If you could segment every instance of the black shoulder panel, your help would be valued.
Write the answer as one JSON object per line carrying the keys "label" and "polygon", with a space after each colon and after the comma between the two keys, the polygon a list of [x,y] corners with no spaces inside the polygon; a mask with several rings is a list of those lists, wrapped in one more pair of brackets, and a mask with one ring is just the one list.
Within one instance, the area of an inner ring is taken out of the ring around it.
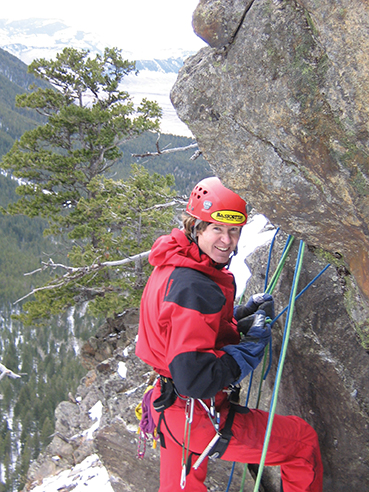
{"label": "black shoulder panel", "polygon": [[191,268],[177,267],[173,271],[168,280],[164,300],[164,302],[172,302],[180,306],[188,309],[195,310],[203,314],[214,314],[220,311],[226,302],[226,299],[220,287],[212,280],[200,272]]}

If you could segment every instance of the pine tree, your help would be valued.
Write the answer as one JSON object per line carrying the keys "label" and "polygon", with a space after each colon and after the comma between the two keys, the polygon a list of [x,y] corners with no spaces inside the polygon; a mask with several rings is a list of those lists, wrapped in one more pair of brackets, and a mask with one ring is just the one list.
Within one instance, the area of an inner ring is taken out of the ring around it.
{"label": "pine tree", "polygon": [[[26,304],[20,319],[29,324],[64,311],[69,307],[89,300],[90,308],[96,316],[116,316],[128,305],[137,304],[149,270],[141,258],[131,265],[112,268],[100,267],[106,262],[121,260],[149,249],[155,237],[155,231],[161,232],[166,230],[174,212],[168,208],[159,209],[158,205],[164,206],[171,196],[174,180],[172,176],[151,175],[142,168],[134,167],[131,175],[125,182],[106,178],[106,173],[121,156],[120,144],[148,130],[158,130],[161,111],[157,104],[144,99],[136,109],[127,93],[121,89],[123,78],[136,69],[134,63],[124,60],[118,49],[105,49],[104,55],[91,58],[88,51],[66,48],[54,61],[36,60],[28,67],[31,73],[49,82],[50,86],[17,97],[17,106],[36,110],[49,118],[47,123],[24,133],[2,160],[2,166],[24,181],[16,188],[21,199],[7,206],[7,213],[45,218],[49,223],[45,233],[54,236],[62,247],[66,259],[63,266],[75,268],[67,270],[67,275],[50,261],[49,267],[55,268],[56,278],[44,289],[37,292],[35,300]],[[163,227],[158,231],[158,220]],[[88,270],[92,264],[97,268]]]}
{"label": "pine tree", "polygon": [[21,451],[21,455],[20,462],[17,468],[16,472],[18,485],[17,489],[22,491],[25,484],[27,472],[29,467],[32,456],[32,436],[29,435],[27,438],[25,443]]}
{"label": "pine tree", "polygon": [[3,469],[3,473],[5,477],[4,491],[9,492],[12,490],[11,486],[11,465],[12,459],[11,438],[11,434],[9,429],[4,437],[3,446],[3,459],[2,463]]}
{"label": "pine tree", "polygon": [[54,427],[49,418],[47,417],[44,422],[42,428],[40,436],[41,444],[44,449],[51,441],[52,437],[51,437],[54,431]]}

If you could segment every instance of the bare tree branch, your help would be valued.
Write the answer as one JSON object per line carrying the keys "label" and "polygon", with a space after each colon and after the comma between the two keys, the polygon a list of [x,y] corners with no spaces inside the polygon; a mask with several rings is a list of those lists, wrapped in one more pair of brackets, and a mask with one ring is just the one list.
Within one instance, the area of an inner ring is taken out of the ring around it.
{"label": "bare tree branch", "polygon": [[34,289],[30,292],[21,298],[15,301],[13,304],[14,305],[29,297],[39,291],[45,290],[49,290],[63,286],[65,284],[62,282],[58,284],[46,285],[48,286],[46,286]]}
{"label": "bare tree branch", "polygon": [[13,379],[16,379],[21,377],[21,375],[17,374],[16,374],[11,370],[9,369],[4,365],[0,363],[0,372],[1,372],[0,376],[0,380],[1,380],[6,376],[7,376]]}
{"label": "bare tree branch", "polygon": [[159,209],[166,208],[177,205],[186,205],[187,203],[187,199],[183,198],[175,198],[170,202],[162,204],[157,204],[144,210],[144,212],[155,209]]}
{"label": "bare tree branch", "polygon": [[[156,143],[157,152],[147,152],[143,154],[132,154],[132,157],[141,157],[139,158],[157,156],[170,153],[177,152],[186,151],[192,149],[198,148],[198,144],[194,143],[184,147],[180,147],[160,150],[159,145],[160,134],[159,133]],[[191,160],[195,160],[201,153],[202,152],[198,150],[191,158]]]}
{"label": "bare tree branch", "polygon": [[199,156],[203,153],[199,150],[197,150],[190,158],[190,160],[194,161],[195,160],[199,157],[201,157]]}
{"label": "bare tree branch", "polygon": [[48,268],[54,269],[59,268],[66,270],[65,274],[54,280],[49,284],[45,286],[33,289],[33,290],[13,303],[16,304],[29,297],[39,291],[55,289],[66,285],[73,280],[80,278],[90,273],[95,272],[107,267],[114,267],[124,265],[131,262],[135,262],[141,259],[149,256],[151,250],[123,259],[114,261],[109,261],[98,263],[94,263],[89,266],[77,267],[73,267],[58,263],[54,263],[52,259],[47,262],[42,262],[44,267],[24,275],[29,275]]}

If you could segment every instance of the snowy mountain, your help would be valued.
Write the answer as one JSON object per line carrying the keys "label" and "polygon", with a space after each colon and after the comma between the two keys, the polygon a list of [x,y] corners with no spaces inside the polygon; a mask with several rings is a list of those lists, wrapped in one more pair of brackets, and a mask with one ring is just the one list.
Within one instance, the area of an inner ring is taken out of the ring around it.
{"label": "snowy mountain", "polygon": [[31,19],[8,22],[6,19],[0,19],[0,47],[21,59],[24,63],[29,64],[36,58],[52,58],[66,46],[72,46],[79,49],[89,49],[94,52],[102,53],[104,47],[93,33],[85,33],[69,27],[59,20],[53,19],[48,20],[42,19]]}
{"label": "snowy mountain", "polygon": [[[102,53],[106,45],[96,34],[81,31],[69,26],[57,19],[32,19],[10,21],[0,18],[0,47],[20,59],[28,65],[36,58],[53,58],[66,47],[73,47],[79,49],[87,49],[94,53]],[[187,57],[193,53],[186,51],[173,51],[168,49],[168,57],[164,59],[136,60],[136,68],[140,71],[138,76],[133,75],[127,76],[125,87],[137,104],[144,97],[157,101],[163,110],[162,132],[176,135],[193,136],[187,127],[179,120],[171,103],[169,97],[170,90],[176,79],[178,71]],[[123,51],[123,56],[130,60],[135,60],[133,54],[127,51]]]}

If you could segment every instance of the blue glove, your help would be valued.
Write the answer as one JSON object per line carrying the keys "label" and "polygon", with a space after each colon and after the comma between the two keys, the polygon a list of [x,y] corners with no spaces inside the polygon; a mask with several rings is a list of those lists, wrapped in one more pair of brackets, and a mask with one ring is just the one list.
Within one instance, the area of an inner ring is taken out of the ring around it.
{"label": "blue glove", "polygon": [[227,345],[222,349],[235,359],[241,370],[241,374],[238,380],[234,384],[239,384],[242,379],[253,370],[256,368],[263,358],[265,348],[269,342],[271,337],[271,329],[270,324],[265,321],[266,317],[265,312],[259,309],[254,315],[254,320],[252,325],[247,334],[238,345]]}
{"label": "blue glove", "polygon": [[[246,304],[236,305],[234,308],[234,316],[237,321],[250,315],[254,314],[259,309],[266,311],[267,316],[274,320],[274,303],[273,298],[270,294],[264,293],[257,293],[250,297]],[[265,304],[265,306],[261,305]]]}

